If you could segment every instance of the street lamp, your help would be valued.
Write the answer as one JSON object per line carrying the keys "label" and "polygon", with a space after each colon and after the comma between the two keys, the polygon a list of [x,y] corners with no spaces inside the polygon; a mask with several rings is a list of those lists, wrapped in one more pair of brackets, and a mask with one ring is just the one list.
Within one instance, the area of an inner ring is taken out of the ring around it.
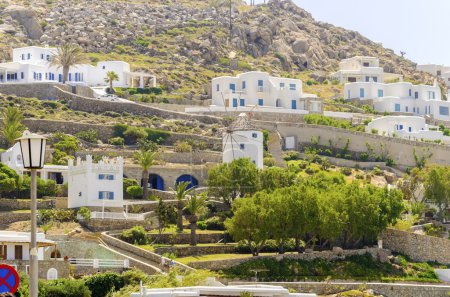
{"label": "street lamp", "polygon": [[30,257],[30,272],[29,293],[30,297],[38,297],[38,253],[36,236],[37,230],[37,190],[36,173],[37,169],[42,169],[44,165],[46,141],[46,138],[41,135],[30,133],[27,129],[17,141],[20,145],[24,169],[30,170],[31,176],[31,234]]}

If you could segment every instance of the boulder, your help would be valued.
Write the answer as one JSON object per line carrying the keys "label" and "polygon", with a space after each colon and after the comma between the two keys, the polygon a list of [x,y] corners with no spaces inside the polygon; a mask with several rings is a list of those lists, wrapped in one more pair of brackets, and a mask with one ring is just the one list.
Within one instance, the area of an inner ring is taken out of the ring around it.
{"label": "boulder", "polygon": [[308,52],[308,51],[310,47],[307,39],[302,39],[304,38],[295,40],[293,44],[292,45],[292,50],[295,52],[293,53],[302,54]]}
{"label": "boulder", "polygon": [[29,38],[35,40],[39,40],[43,33],[42,29],[39,23],[36,13],[32,9],[17,5],[11,5],[6,7],[2,14],[11,16],[14,20],[18,21],[25,29]]}

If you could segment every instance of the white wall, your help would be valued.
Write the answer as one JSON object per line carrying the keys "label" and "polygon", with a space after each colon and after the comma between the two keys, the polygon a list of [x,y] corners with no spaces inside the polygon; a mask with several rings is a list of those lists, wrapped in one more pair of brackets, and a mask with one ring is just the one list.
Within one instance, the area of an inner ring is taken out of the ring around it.
{"label": "white wall", "polygon": [[259,131],[235,131],[231,134],[223,133],[223,163],[229,163],[236,159],[243,158],[250,158],[255,165],[259,168],[263,168],[263,133]]}

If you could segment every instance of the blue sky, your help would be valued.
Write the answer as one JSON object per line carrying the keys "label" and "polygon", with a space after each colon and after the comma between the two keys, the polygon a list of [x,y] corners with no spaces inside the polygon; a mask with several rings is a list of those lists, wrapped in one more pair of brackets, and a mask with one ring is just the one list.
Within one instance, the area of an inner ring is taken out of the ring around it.
{"label": "blue sky", "polygon": [[377,0],[373,1],[363,0],[292,0],[299,6],[310,12],[315,19],[348,29],[354,30],[374,41],[382,43],[384,47],[390,48],[397,52],[406,51],[406,57],[420,64],[429,63],[450,65],[450,27],[447,20],[450,13],[450,0]]}

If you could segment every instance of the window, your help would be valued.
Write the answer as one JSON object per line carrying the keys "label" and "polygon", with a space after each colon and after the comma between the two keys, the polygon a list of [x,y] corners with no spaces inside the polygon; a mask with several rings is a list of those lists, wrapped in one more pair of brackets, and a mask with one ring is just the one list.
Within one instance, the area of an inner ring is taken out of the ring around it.
{"label": "window", "polygon": [[59,74],[58,77],[58,81],[61,82],[62,82],[62,74]]}
{"label": "window", "polygon": [[408,131],[411,132],[412,132],[412,127],[408,127]]}
{"label": "window", "polygon": [[252,133],[252,137],[255,138],[257,138],[257,133]]}
{"label": "window", "polygon": [[416,108],[414,106],[413,108],[413,113],[417,112],[416,111]]}
{"label": "window", "polygon": [[276,107],[281,107],[281,101],[282,100],[278,99],[276,101]]}
{"label": "window", "polygon": [[15,245],[15,249],[14,247],[15,253],[15,260],[23,260],[23,246],[21,245]]}
{"label": "window", "polygon": [[405,112],[408,112],[408,106],[405,106]]}
{"label": "window", "polygon": [[242,89],[246,89],[246,81],[242,81]]}
{"label": "window", "polygon": [[27,55],[27,59],[30,60],[31,58],[31,54],[29,52]]}
{"label": "window", "polygon": [[384,91],[381,89],[379,89],[378,92],[378,97],[383,97],[384,95]]}
{"label": "window", "polygon": [[285,83],[280,83],[280,90],[284,90],[285,86]]}
{"label": "window", "polygon": [[102,66],[103,71],[105,68],[106,70],[106,66]]}
{"label": "window", "polygon": [[98,177],[99,180],[105,180],[105,174],[99,174]]}
{"label": "window", "polygon": [[237,107],[237,99],[235,98],[233,98],[233,107]]}
{"label": "window", "polygon": [[33,79],[36,80],[37,78],[37,76],[36,72],[33,72]]}
{"label": "window", "polygon": [[370,77],[368,76],[365,77],[365,82],[369,82],[370,81]]}
{"label": "window", "polygon": [[50,61],[50,55],[47,55],[46,58],[47,61]]}
{"label": "window", "polygon": [[403,130],[403,125],[401,123],[399,126],[399,130]]}
{"label": "window", "polygon": [[262,99],[258,99],[258,104],[259,106],[263,106],[264,104],[264,100]]}
{"label": "window", "polygon": [[41,59],[44,59],[44,54],[41,54]]}
{"label": "window", "polygon": [[218,84],[216,84],[216,91],[219,92],[220,90],[220,85]]}
{"label": "window", "polygon": [[412,95],[412,91],[413,90],[409,89],[409,97],[413,96]]}
{"label": "window", "polygon": [[428,99],[435,99],[435,92],[433,91],[428,91]]}
{"label": "window", "polygon": [[21,72],[21,77],[20,75],[21,79],[24,79],[24,72]]}
{"label": "window", "polygon": [[449,107],[445,106],[439,106],[439,114],[445,116],[449,116]]}
{"label": "window", "polygon": [[419,94],[416,90],[415,95],[415,99],[418,99],[419,98]]}
{"label": "window", "polygon": [[419,113],[419,107],[417,107],[417,113]]}
{"label": "window", "polygon": [[22,60],[25,60],[25,54],[22,54],[21,57]]}
{"label": "window", "polygon": [[236,87],[234,83],[230,83],[229,86],[230,91],[233,93],[235,93],[236,89]]}
{"label": "window", "polygon": [[395,104],[395,112],[400,112],[400,104]]}
{"label": "window", "polygon": [[378,77],[374,76],[373,78],[372,76],[373,82],[377,82],[378,81]]}
{"label": "window", "polygon": [[439,69],[437,72],[437,76],[441,76],[441,71]]}
{"label": "window", "polygon": [[243,150],[245,149],[245,144],[240,144],[240,149]]}
{"label": "window", "polygon": [[68,80],[71,81],[72,81],[72,73],[69,73]]}
{"label": "window", "polygon": [[296,90],[296,84],[289,84],[289,90]]}
{"label": "window", "polygon": [[8,259],[7,258],[7,245],[0,245],[0,258],[4,260]]}
{"label": "window", "polygon": [[363,67],[370,67],[370,63],[368,62],[363,62]]}
{"label": "window", "polygon": [[240,99],[240,106],[243,107],[245,106],[245,99]]}
{"label": "window", "polygon": [[365,89],[364,88],[360,88],[360,98],[364,98],[365,94]]}
{"label": "window", "polygon": [[99,200],[103,200],[105,199],[110,200],[114,200],[114,192],[104,191],[99,191]]}
{"label": "window", "polygon": [[262,92],[263,90],[264,84],[263,80],[258,80],[258,86],[257,90],[258,92]]}
{"label": "window", "polygon": [[48,73],[46,71],[45,76],[45,80],[48,80]]}
{"label": "window", "polygon": [[114,175],[112,174],[99,174],[98,177],[99,180],[114,180]]}

